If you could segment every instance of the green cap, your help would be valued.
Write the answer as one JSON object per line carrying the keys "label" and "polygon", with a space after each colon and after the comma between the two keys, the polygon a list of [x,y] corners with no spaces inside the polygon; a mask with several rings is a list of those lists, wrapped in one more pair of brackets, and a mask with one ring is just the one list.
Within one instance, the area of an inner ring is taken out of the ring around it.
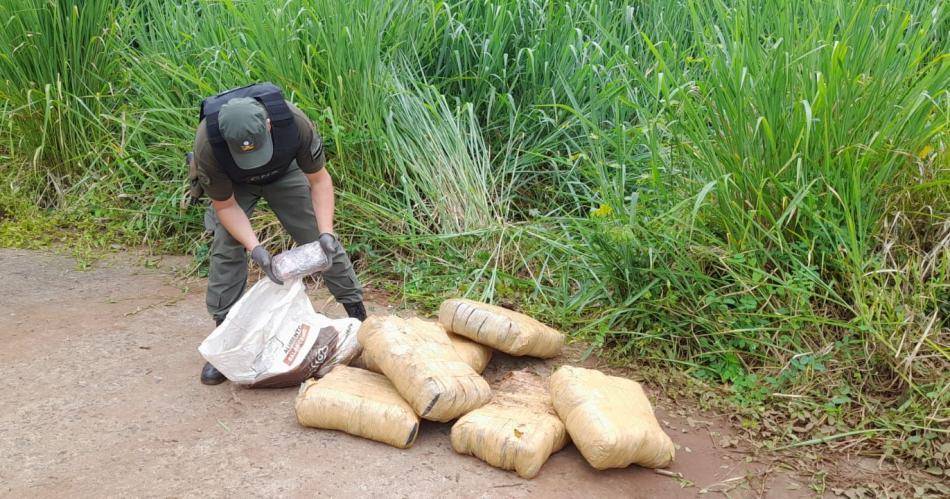
{"label": "green cap", "polygon": [[273,153],[273,144],[267,124],[267,111],[256,99],[244,97],[231,99],[220,108],[218,116],[219,129],[227,144],[236,165],[240,168],[247,170],[261,167],[271,160]]}

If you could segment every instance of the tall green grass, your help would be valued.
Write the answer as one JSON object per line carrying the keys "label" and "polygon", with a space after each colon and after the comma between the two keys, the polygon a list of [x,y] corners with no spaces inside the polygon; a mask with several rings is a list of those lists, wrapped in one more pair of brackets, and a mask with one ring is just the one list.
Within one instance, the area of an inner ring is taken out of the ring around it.
{"label": "tall green grass", "polygon": [[[304,1],[12,0],[1,4],[0,90],[5,125],[0,133],[0,238],[16,245],[48,225],[27,223],[36,217],[56,219],[52,228],[106,226],[101,238],[203,255],[201,210],[177,208],[185,185],[181,154],[190,149],[201,97],[255,80],[275,81],[314,119],[324,137],[339,191],[339,225],[359,265],[379,284],[393,286],[407,299],[429,307],[445,296],[463,294],[522,307],[631,362],[683,369],[696,378],[727,387],[748,418],[804,418],[820,422],[806,435],[787,429],[759,433],[780,446],[858,435],[855,447],[940,464],[950,410],[950,325],[950,190],[947,141],[950,118],[950,14],[943,3],[912,0],[868,1],[679,0],[659,3],[610,1]],[[264,210],[254,221],[276,246],[287,241]]]}
{"label": "tall green grass", "polygon": [[102,144],[109,132],[98,120],[99,115],[114,112],[116,85],[122,78],[116,54],[122,43],[118,36],[117,10],[106,2],[51,1],[47,2],[11,0],[0,5],[0,17],[3,21],[0,40],[5,52],[0,59],[0,98],[6,103],[7,147],[17,152],[19,168],[30,173],[21,176],[38,202],[45,206],[59,202],[83,175],[83,170],[96,163],[102,164],[110,159],[110,151],[90,149],[90,145]]}

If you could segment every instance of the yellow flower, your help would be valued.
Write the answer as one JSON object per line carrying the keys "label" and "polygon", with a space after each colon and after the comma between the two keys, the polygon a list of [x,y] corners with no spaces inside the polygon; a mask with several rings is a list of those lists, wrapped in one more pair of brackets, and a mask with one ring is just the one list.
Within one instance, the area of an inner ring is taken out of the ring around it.
{"label": "yellow flower", "polygon": [[612,207],[606,204],[602,203],[597,209],[592,210],[591,216],[596,217],[607,217],[613,213]]}
{"label": "yellow flower", "polygon": [[933,147],[929,144],[925,146],[919,151],[918,156],[920,159],[924,159],[930,155],[933,151]]}

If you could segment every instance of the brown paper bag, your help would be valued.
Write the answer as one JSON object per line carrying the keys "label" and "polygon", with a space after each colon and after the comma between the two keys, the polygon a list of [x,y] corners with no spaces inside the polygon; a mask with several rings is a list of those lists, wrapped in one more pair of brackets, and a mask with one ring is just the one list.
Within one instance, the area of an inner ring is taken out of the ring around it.
{"label": "brown paper bag", "polygon": [[473,455],[493,466],[507,470],[515,470],[519,476],[530,479],[535,476],[551,454],[563,448],[568,439],[565,427],[554,411],[548,391],[540,377],[525,371],[515,371],[507,374],[499,384],[490,403],[461,417],[451,429],[451,439],[454,450],[461,454]]}
{"label": "brown paper bag", "polygon": [[414,443],[418,430],[419,420],[414,411],[399,394],[387,378],[379,374],[346,366],[336,366],[329,374],[319,380],[309,379],[301,386],[296,399],[295,408],[298,421],[303,426],[341,431],[401,448],[408,448]]}
{"label": "brown paper bag", "polygon": [[440,308],[439,321],[449,331],[466,337],[476,342],[516,356],[530,356],[547,358],[559,355],[564,342],[564,335],[557,331],[528,316],[500,307],[464,299],[451,299],[443,302]]}
{"label": "brown paper bag", "polygon": [[444,422],[458,417],[488,402],[491,397],[491,390],[486,381],[459,357],[442,328],[437,324],[419,319],[403,319],[394,316],[384,317],[371,317],[364,321],[358,333],[358,338],[365,352],[377,362],[380,369],[420,417],[431,420]]}
{"label": "brown paper bag", "polygon": [[[464,362],[469,365],[478,373],[482,373],[487,366],[492,356],[492,348],[474,342],[464,337],[451,333],[446,333],[455,351]],[[359,359],[363,367],[368,370],[381,373],[378,363],[373,357],[371,353],[364,351]]]}
{"label": "brown paper bag", "polygon": [[595,370],[566,366],[562,366],[551,376],[551,391],[553,404],[577,448],[589,463],[596,469],[621,468],[634,464],[652,468],[663,468],[671,463],[675,455],[674,445],[669,436],[663,431],[654,415],[652,407],[639,383],[625,378],[609,376]]}

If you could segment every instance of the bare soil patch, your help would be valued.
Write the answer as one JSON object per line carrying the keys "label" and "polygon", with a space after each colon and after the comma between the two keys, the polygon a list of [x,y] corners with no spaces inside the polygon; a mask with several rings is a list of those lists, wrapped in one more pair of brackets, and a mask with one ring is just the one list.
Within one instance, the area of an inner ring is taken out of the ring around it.
{"label": "bare soil patch", "polygon": [[[4,388],[0,394],[0,495],[15,497],[187,496],[576,497],[683,497],[727,495],[731,497],[806,497],[814,495],[806,481],[752,459],[741,447],[720,448],[723,436],[733,435],[726,421],[681,407],[667,407],[656,386],[645,387],[657,404],[657,415],[678,447],[676,460],[666,475],[638,467],[601,472],[592,469],[571,445],[551,457],[533,481],[452,452],[449,436],[451,425],[426,422],[414,447],[403,450],[340,433],[299,427],[292,412],[295,389],[247,390],[228,383],[210,388],[199,383],[198,376],[203,360],[195,349],[213,327],[204,305],[204,280],[179,278],[190,262],[185,257],[168,257],[147,268],[139,255],[118,254],[96,263],[90,270],[77,271],[73,259],[52,252],[0,249],[0,278],[5,285],[0,305],[0,375]],[[562,363],[577,363],[579,348],[550,362],[496,354],[484,376],[492,383],[509,370],[527,368],[544,375]],[[311,294],[316,308],[333,317],[344,313],[322,288]],[[379,302],[368,303],[369,314],[408,313]]]}

